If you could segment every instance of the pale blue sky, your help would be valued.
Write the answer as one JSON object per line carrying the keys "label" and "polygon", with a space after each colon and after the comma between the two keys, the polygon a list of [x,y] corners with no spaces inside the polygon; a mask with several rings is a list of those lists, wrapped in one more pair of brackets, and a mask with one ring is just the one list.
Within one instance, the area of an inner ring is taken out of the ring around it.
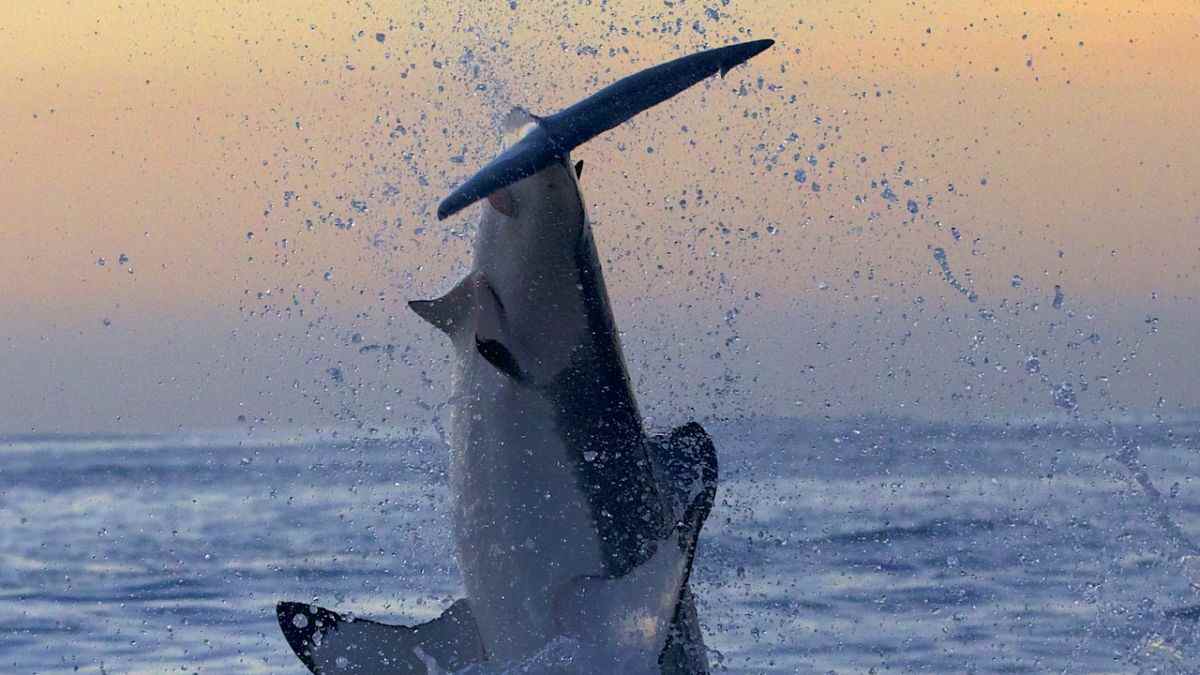
{"label": "pale blue sky", "polygon": [[644,412],[661,422],[692,414],[899,415],[963,419],[1062,414],[1072,398],[1084,415],[1167,412],[1199,407],[1195,307],[1200,285],[1200,133],[1191,119],[1200,101],[1200,76],[1185,62],[1200,40],[1169,4],[1138,12],[1100,5],[1042,13],[1004,4],[978,13],[956,4],[915,9],[898,2],[856,11],[837,3],[801,9],[758,3],[723,4],[716,18],[684,2],[645,13],[635,2],[573,7],[564,16],[522,3],[476,15],[429,5],[402,15],[364,4],[330,9],[320,3],[42,6],[0,10],[12,48],[0,67],[5,86],[0,245],[7,291],[0,295],[0,433],[187,430],[240,426],[239,415],[273,429],[340,427],[425,428],[445,394],[446,345],[403,306],[453,285],[468,260],[471,211],[441,224],[431,214],[438,200],[498,148],[491,121],[516,102],[541,113],[562,107],[611,80],[667,58],[736,39],[774,37],[778,46],[729,75],[690,92],[575,152],[587,164],[583,184]]}

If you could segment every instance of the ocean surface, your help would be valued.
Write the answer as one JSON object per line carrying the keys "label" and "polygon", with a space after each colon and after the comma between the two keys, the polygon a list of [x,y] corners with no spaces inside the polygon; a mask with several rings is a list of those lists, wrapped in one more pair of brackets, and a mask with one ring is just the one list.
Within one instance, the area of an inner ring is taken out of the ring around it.
{"label": "ocean surface", "polygon": [[[722,479],[717,504],[703,532],[693,582],[713,664],[732,673],[831,672],[1123,673],[1200,671],[1200,483],[1200,420],[1176,419],[1089,425],[1068,421],[998,425],[935,425],[895,420],[819,421],[758,419],[708,423],[722,458]],[[449,540],[445,447],[434,439],[293,439],[240,434],[175,437],[41,436],[0,438],[0,673],[305,673],[277,629],[273,606],[280,599],[308,601],[386,622],[418,622],[434,617],[462,591]]]}

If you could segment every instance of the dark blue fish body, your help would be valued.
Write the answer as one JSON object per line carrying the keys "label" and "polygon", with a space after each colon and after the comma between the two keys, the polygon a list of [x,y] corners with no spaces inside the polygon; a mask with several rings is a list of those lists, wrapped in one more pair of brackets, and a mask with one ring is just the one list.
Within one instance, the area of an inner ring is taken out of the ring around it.
{"label": "dark blue fish body", "polygon": [[499,189],[538,172],[557,160],[566,158],[569,152],[585,142],[672,97],[704,79],[718,73],[722,75],[773,45],[775,41],[767,39],[736,44],[697,53],[649,68],[619,81],[557,113],[541,119],[538,127],[483,168],[439,204],[438,219],[444,219]]}

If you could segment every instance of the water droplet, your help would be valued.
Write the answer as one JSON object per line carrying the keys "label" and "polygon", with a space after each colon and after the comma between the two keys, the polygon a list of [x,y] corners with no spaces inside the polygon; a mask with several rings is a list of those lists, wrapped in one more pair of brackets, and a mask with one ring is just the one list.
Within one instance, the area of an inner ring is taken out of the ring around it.
{"label": "water droplet", "polygon": [[1068,410],[1074,410],[1077,406],[1076,394],[1073,387],[1070,383],[1065,382],[1058,385],[1053,392],[1053,401],[1056,406]]}
{"label": "water droplet", "polygon": [[1024,366],[1026,372],[1030,374],[1036,374],[1040,372],[1040,361],[1035,355],[1031,355],[1026,358]]}
{"label": "water droplet", "polygon": [[303,629],[307,627],[309,622],[306,616],[302,613],[298,613],[292,616],[292,623],[295,627],[299,629]]}
{"label": "water droplet", "polygon": [[123,265],[127,264],[130,259],[125,253],[121,253],[118,258],[118,264]]}
{"label": "water droplet", "polygon": [[1018,274],[1014,274],[1011,279],[1010,283],[1012,288],[1021,288],[1023,281],[1022,277]]}

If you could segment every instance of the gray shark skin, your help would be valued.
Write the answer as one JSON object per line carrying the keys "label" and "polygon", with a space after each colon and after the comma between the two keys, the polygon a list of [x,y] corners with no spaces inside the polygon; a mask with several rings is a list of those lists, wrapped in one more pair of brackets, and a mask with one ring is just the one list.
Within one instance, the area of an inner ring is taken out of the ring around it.
{"label": "gray shark skin", "polygon": [[[527,657],[559,634],[595,639],[594,626],[616,624],[622,611],[643,618],[653,634],[648,644],[633,639],[629,649],[662,651],[682,593],[701,517],[674,533],[677,516],[655,474],[655,464],[630,385],[595,246],[574,172],[566,159],[503,189],[484,204],[472,273],[443,299],[411,303],[415,311],[449,334],[456,354],[454,405],[449,426],[451,499],[457,555],[472,610],[489,658],[506,662]],[[667,597],[661,604],[640,606],[642,595]],[[610,625],[602,640],[621,643]],[[634,581],[632,592],[623,591],[619,580]],[[679,630],[679,635],[696,635],[698,630]],[[672,544],[683,556],[670,558]]]}
{"label": "gray shark skin", "polygon": [[519,664],[562,637],[596,648],[587,665],[597,672],[708,673],[709,664],[689,579],[701,529],[715,498],[718,468],[714,446],[701,425],[692,422],[663,435],[649,435],[644,428],[630,381],[579,184],[582,163],[572,168],[569,149],[710,75],[727,70],[771,45],[760,40],[685,57],[627,78],[546,120],[517,112],[508,118],[509,149],[444,201],[438,215],[453,213],[484,195],[471,272],[441,299],[410,302],[411,309],[449,337],[454,352],[453,389],[447,433],[453,541],[467,594],[432,622],[412,627],[347,620],[335,612],[298,603],[279,603],[276,614],[290,645],[313,673],[424,673]]}

